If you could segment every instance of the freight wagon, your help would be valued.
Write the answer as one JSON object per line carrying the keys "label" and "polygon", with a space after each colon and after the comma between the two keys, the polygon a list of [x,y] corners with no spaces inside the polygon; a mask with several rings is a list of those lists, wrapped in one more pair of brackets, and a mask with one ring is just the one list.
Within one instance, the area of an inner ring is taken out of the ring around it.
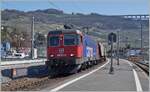
{"label": "freight wagon", "polygon": [[48,33],[47,42],[47,58],[46,65],[49,67],[51,76],[59,74],[70,73],[75,73],[83,69],[85,69],[97,64],[101,61],[107,60],[105,58],[104,49],[103,51],[104,47],[101,44],[95,41],[89,36],[82,33],[81,31],[73,29],[66,29],[64,30],[57,30],[51,31]]}

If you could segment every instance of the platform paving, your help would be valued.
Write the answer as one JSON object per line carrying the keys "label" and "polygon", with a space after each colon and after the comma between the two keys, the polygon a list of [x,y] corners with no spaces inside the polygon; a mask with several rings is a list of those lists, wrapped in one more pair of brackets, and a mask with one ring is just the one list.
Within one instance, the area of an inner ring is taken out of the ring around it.
{"label": "platform paving", "polygon": [[133,72],[133,70],[134,68],[137,74],[141,85],[142,91],[148,91],[149,89],[149,81],[148,77],[144,74],[142,70],[133,65],[134,66],[129,65],[126,60],[121,59],[120,61],[120,65],[117,65],[117,64],[116,60],[113,60],[114,74],[109,74],[110,64],[109,62],[106,66],[105,66],[99,70],[90,75],[75,82],[71,84],[66,86],[59,90],[60,91],[137,91],[137,85],[135,81],[135,76]]}

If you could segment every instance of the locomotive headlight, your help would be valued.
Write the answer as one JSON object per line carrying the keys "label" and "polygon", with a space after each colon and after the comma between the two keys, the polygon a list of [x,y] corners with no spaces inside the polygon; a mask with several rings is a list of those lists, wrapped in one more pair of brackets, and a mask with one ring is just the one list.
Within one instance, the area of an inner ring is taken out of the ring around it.
{"label": "locomotive headlight", "polygon": [[70,56],[74,56],[74,54],[70,54]]}
{"label": "locomotive headlight", "polygon": [[54,57],[53,53],[51,56],[50,54],[50,57]]}

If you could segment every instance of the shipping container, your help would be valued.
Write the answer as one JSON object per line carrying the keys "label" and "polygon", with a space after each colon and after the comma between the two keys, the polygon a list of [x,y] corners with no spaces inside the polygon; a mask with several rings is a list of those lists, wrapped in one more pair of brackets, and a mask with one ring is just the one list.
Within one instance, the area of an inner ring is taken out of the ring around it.
{"label": "shipping container", "polygon": [[91,60],[94,58],[96,58],[97,54],[97,42],[94,41],[90,36],[86,35],[84,35],[83,42],[83,57],[86,58],[87,58]]}
{"label": "shipping container", "polygon": [[48,67],[44,65],[40,65],[42,66],[34,66],[28,67],[28,74],[27,72],[28,77],[40,77],[47,76],[49,72],[48,71]]}

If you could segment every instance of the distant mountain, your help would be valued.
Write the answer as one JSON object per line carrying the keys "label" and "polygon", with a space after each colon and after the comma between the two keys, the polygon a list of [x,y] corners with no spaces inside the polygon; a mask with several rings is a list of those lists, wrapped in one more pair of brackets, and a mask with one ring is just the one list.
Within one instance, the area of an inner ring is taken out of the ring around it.
{"label": "distant mountain", "polygon": [[[66,24],[68,23],[83,27],[95,27],[99,29],[119,29],[117,28],[126,29],[132,29],[139,28],[140,25],[138,20],[125,19],[120,17],[114,16],[109,16],[101,15],[94,13],[88,14],[90,15],[78,14],[80,13],[74,14],[66,14],[62,12],[64,11],[53,9],[38,10],[26,12],[15,10],[9,10],[7,9],[2,11],[2,21],[12,22],[11,21],[11,20],[16,21],[20,21],[17,19],[22,18],[22,21],[30,22],[32,16],[35,16],[35,22],[39,22],[47,24],[54,24],[52,23],[59,24]],[[148,21],[142,21],[143,26],[148,27]]]}
{"label": "distant mountain", "polygon": [[40,10],[41,9],[34,11],[30,11],[27,13],[32,13],[36,12],[37,13],[41,13],[54,14],[63,14],[63,11],[55,9],[50,9]]}
{"label": "distant mountain", "polygon": [[11,10],[5,9],[7,10],[4,10],[1,12],[2,20],[7,21],[11,19],[16,19],[20,16],[25,16],[26,13],[22,11],[15,10]]}

